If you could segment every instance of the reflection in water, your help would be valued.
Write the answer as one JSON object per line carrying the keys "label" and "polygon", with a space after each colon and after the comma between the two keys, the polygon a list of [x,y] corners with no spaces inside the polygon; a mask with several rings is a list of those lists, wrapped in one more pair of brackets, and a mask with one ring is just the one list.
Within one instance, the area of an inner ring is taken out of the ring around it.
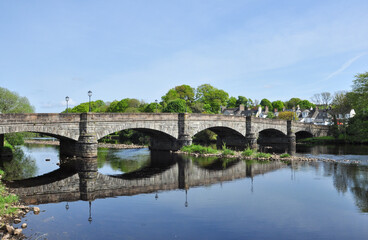
{"label": "reflection in water", "polygon": [[38,204],[52,202],[86,200],[90,201],[98,198],[102,198],[118,196],[125,196],[163,191],[168,190],[182,189],[187,190],[192,187],[215,184],[216,183],[263,174],[286,166],[283,162],[273,162],[268,164],[252,162],[238,161],[230,161],[227,159],[217,159],[210,164],[203,167],[196,164],[202,161],[194,160],[187,156],[183,157],[177,155],[158,153],[160,154],[152,153],[149,165],[145,165],[140,169],[123,174],[115,175],[105,175],[97,172],[98,159],[85,159],[71,160],[70,162],[62,164],[61,168],[45,175],[34,178],[7,182],[7,186],[13,190],[26,204]]}
{"label": "reflection in water", "polygon": [[[35,239],[47,233],[49,239],[237,239],[364,239],[368,233],[366,229],[367,214],[357,214],[357,210],[364,213],[368,211],[368,179],[368,166],[327,162],[297,163],[242,161],[236,159],[206,158],[197,158],[146,151],[107,150],[99,155],[102,159],[83,159],[65,162],[57,169],[40,176],[21,180],[8,181],[7,185],[19,194],[22,200],[29,204],[41,204],[42,214],[35,216],[29,213],[26,218],[31,227],[24,230],[26,236],[36,232],[40,234],[30,239]],[[41,161],[37,157],[37,164],[51,164],[43,161],[47,155],[42,155]],[[132,163],[133,159],[139,163]]]}
{"label": "reflection in water", "polygon": [[9,180],[15,180],[29,178],[35,176],[35,175],[37,171],[37,167],[34,159],[29,156],[27,156],[21,148],[16,147],[14,150],[13,154],[13,158],[5,159],[0,159],[0,167],[5,173],[5,174],[2,179]]}

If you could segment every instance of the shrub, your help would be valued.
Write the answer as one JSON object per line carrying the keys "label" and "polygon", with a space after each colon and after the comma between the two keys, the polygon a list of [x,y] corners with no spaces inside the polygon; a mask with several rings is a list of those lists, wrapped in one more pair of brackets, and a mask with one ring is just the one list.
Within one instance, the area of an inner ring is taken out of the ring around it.
{"label": "shrub", "polygon": [[290,154],[284,153],[285,154],[281,154],[280,157],[281,158],[289,158],[290,156]]}
{"label": "shrub", "polygon": [[181,151],[191,153],[209,154],[216,154],[217,152],[218,151],[214,149],[209,147],[205,147],[200,145],[198,145],[192,144],[194,145],[184,146],[181,149]]}
{"label": "shrub", "polygon": [[222,150],[222,154],[225,155],[234,155],[235,154],[234,151],[231,150],[226,147],[226,143],[223,143]]}
{"label": "shrub", "polygon": [[270,158],[271,156],[272,155],[268,153],[258,152],[260,153],[256,153],[255,156],[257,158]]}
{"label": "shrub", "polygon": [[242,155],[247,156],[252,156],[255,152],[255,150],[251,149],[249,147],[243,151],[242,154]]}

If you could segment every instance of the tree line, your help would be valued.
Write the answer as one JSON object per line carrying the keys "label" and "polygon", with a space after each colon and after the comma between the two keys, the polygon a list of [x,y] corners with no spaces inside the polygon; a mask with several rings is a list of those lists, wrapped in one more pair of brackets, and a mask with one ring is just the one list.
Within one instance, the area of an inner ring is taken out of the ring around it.
{"label": "tree line", "polygon": [[[276,109],[281,112],[284,108],[289,109],[295,108],[298,106],[302,109],[308,109],[317,105],[309,101],[298,98],[292,98],[286,102],[279,100],[272,102],[265,98],[260,101],[256,99],[253,100],[244,96],[238,96],[237,98],[229,95],[226,91],[217,88],[209,84],[203,84],[196,88],[184,84],[170,89],[165,95],[161,97],[161,100],[149,103],[133,98],[125,98],[120,100],[116,100],[112,102],[105,102],[101,100],[91,101],[91,112],[119,112],[123,113],[156,112],[181,113],[187,112],[190,113],[195,113],[216,114],[220,112],[222,106],[229,108],[235,108],[240,106],[241,104],[248,108],[257,109],[260,105],[263,109],[267,106],[270,112]],[[68,110],[68,112],[74,113],[89,112],[89,101],[78,105]],[[67,110],[62,111],[66,112]]]}
{"label": "tree line", "polygon": [[[109,102],[105,102],[102,100],[91,101],[91,112],[109,112],[132,113],[146,112],[151,113],[159,112],[178,113],[197,113],[216,114],[220,113],[221,107],[234,108],[238,107],[242,104],[247,108],[257,109],[260,105],[264,110],[267,105],[270,112],[276,109],[281,112],[284,109],[294,109],[299,106],[302,109],[308,109],[318,107],[324,109],[328,109],[332,115],[349,113],[352,108],[356,111],[356,116],[352,118],[341,127],[336,124],[333,129],[334,136],[337,138],[343,138],[348,141],[357,142],[368,142],[368,72],[356,74],[353,82],[351,91],[340,91],[333,94],[325,92],[315,94],[311,97],[311,101],[294,97],[286,101],[277,100],[272,102],[264,97],[261,101],[255,99],[251,99],[244,96],[232,97],[225,91],[208,84],[201,85],[196,88],[184,84],[170,89],[160,100],[149,103],[133,98],[126,98]],[[29,113],[34,112],[34,107],[31,105],[26,97],[21,97],[15,92],[0,87],[0,113]],[[85,102],[67,110],[71,113],[89,112],[89,102]],[[63,112],[67,112],[66,108]],[[268,117],[273,117],[272,114]]]}

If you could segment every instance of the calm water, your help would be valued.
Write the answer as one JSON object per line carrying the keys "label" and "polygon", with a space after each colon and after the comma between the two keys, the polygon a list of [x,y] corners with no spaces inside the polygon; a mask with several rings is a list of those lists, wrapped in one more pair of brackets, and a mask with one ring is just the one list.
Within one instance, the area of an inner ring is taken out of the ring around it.
{"label": "calm water", "polygon": [[[368,233],[368,152],[366,147],[338,149],[327,147],[317,147],[297,150],[309,155],[337,159],[340,163],[328,163],[322,162],[307,164],[260,163],[255,161],[239,161],[211,158],[196,158],[172,156],[168,154],[151,154],[147,149],[129,150],[114,150],[100,149],[97,161],[98,172],[94,176],[92,171],[87,174],[73,170],[63,171],[55,164],[59,162],[58,148],[43,146],[28,146],[22,148],[12,163],[6,162],[1,166],[7,170],[9,179],[20,179],[8,184],[24,194],[23,200],[39,207],[42,212],[38,215],[29,214],[22,220],[28,223],[28,228],[23,232],[31,239],[368,239]],[[352,164],[344,163],[352,159],[359,160],[360,164]]]}

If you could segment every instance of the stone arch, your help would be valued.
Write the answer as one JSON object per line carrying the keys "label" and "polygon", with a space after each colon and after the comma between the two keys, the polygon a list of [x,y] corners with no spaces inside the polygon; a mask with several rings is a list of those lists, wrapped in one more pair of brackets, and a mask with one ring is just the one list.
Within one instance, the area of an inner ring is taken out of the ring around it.
{"label": "stone arch", "polygon": [[56,138],[60,140],[73,140],[77,141],[78,139],[78,135],[70,134],[72,133],[56,129],[52,127],[45,127],[41,128],[37,127],[34,128],[30,127],[22,127],[14,129],[10,127],[9,127],[7,131],[1,131],[0,134],[14,133],[29,132],[33,133],[37,133],[45,135]]}
{"label": "stone arch", "polygon": [[[224,143],[225,144],[227,145],[225,146],[233,149],[241,149],[245,148],[246,144],[246,140],[245,136],[236,130],[232,128],[221,126],[213,126],[215,127],[210,127],[196,133],[197,134],[205,130],[210,130],[216,134],[217,134],[217,140],[216,144],[218,149],[222,147]],[[193,138],[195,135],[191,137]]]}
{"label": "stone arch", "polygon": [[287,135],[283,132],[277,129],[273,128],[268,128],[259,132],[258,135],[257,143],[258,143],[261,150],[262,151],[267,152],[272,150],[274,152],[282,151],[286,149],[288,145],[288,140]]}
{"label": "stone arch", "polygon": [[299,131],[295,133],[296,137],[296,139],[297,141],[301,139],[313,137],[314,136],[313,133],[312,133],[308,131],[302,130],[303,131]]}
{"label": "stone arch", "polygon": [[154,124],[144,124],[134,123],[136,124],[128,123],[118,123],[120,124],[109,125],[111,126],[106,126],[96,127],[96,138],[99,139],[115,132],[132,129],[133,130],[137,130],[142,132],[146,132],[149,134],[158,135],[156,134],[161,134],[164,136],[170,137],[174,139],[178,139],[177,128],[176,130],[176,134],[174,134],[174,131],[167,131],[163,125],[161,124],[156,125]]}

